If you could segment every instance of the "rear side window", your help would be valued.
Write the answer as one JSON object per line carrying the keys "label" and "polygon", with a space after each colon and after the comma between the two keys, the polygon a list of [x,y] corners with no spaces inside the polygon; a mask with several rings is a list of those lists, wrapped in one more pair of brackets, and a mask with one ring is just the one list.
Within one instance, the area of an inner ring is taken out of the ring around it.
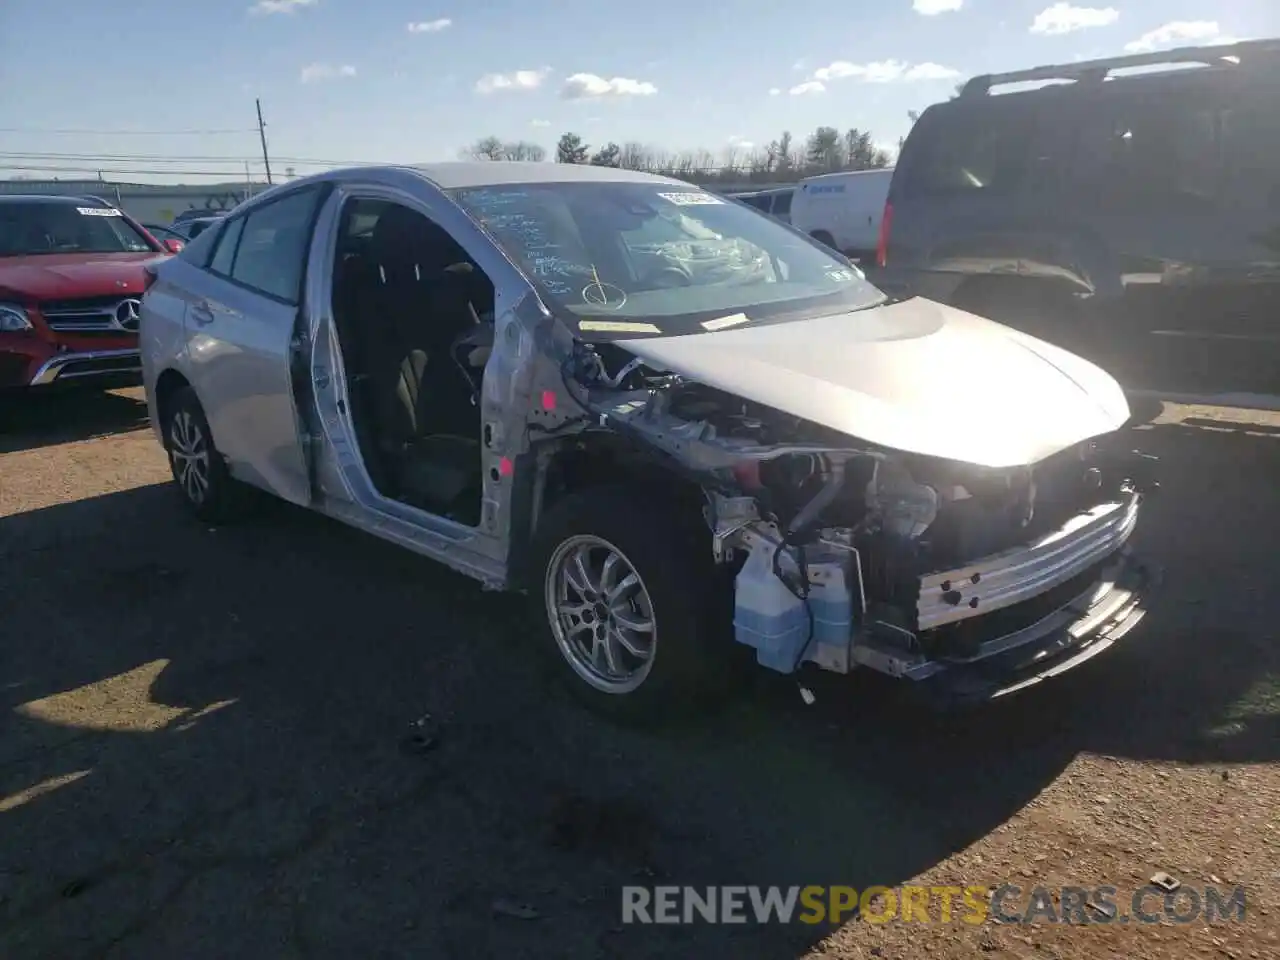
{"label": "rear side window", "polygon": [[208,231],[200,236],[219,236],[218,242],[208,269],[223,276],[231,277],[238,243],[244,227],[244,218],[238,218],[228,222],[225,228],[220,235],[214,231]]}
{"label": "rear side window", "polygon": [[898,169],[903,173],[901,191],[908,194],[935,195],[1009,192],[1019,184],[1025,169],[1028,145],[1035,133],[1034,119],[1026,110],[1013,110],[1003,106],[999,109],[960,110],[950,109],[926,114],[918,121],[907,142]]}
{"label": "rear side window", "polygon": [[1280,207],[1280,134],[1280,110],[1263,102],[1256,101],[1230,108],[1223,117],[1224,180],[1233,186],[1238,195],[1253,198],[1256,203],[1274,210]]}
{"label": "rear side window", "polygon": [[772,213],[780,215],[787,215],[790,213],[792,198],[792,193],[788,192],[776,197]]}
{"label": "rear side window", "polygon": [[200,268],[208,267],[213,254],[219,231],[211,230],[203,233],[198,236],[186,241],[183,249],[177,256]]}
{"label": "rear side window", "polygon": [[1184,97],[1151,97],[1129,99],[1105,104],[1083,116],[1076,130],[1077,153],[1075,177],[1089,195],[1109,205],[1158,210],[1173,199],[1209,200],[1215,197],[1220,180],[1222,115],[1218,110],[1190,102]]}
{"label": "rear side window", "polygon": [[300,303],[302,281],[312,222],[320,191],[313,188],[296,192],[260,207],[242,218],[243,227],[231,271],[232,280],[290,304]]}

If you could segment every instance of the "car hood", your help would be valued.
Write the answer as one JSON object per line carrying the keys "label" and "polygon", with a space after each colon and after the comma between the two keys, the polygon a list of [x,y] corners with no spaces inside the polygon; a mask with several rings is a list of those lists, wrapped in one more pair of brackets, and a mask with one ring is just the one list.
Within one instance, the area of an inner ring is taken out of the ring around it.
{"label": "car hood", "polygon": [[1128,403],[1117,381],[1099,367],[1066,351],[986,319],[921,298],[850,313],[694,335],[628,340],[618,343],[649,364],[883,447],[991,467],[1031,464],[1082,441],[1116,430],[1130,418]]}
{"label": "car hood", "polygon": [[132,253],[78,254],[56,254],[20,257],[0,257],[0,297],[14,297],[26,301],[102,296],[114,293],[140,295],[144,289],[144,266],[150,262],[166,259],[166,254],[152,251]]}

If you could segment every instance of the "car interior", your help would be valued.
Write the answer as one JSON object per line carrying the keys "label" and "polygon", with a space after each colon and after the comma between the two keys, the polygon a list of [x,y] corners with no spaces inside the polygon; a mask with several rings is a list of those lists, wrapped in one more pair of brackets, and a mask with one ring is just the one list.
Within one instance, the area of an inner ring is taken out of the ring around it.
{"label": "car interior", "polygon": [[482,490],[481,415],[480,406],[483,371],[493,340],[495,296],[491,281],[448,233],[421,213],[392,202],[353,198],[343,210],[334,274],[333,305],[357,439],[372,482],[382,495],[471,526],[479,524]]}

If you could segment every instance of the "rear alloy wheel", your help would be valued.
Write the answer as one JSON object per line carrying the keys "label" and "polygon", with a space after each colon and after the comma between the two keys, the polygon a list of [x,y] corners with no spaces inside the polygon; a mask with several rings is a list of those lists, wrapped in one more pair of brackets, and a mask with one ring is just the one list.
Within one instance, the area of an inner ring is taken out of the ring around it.
{"label": "rear alloy wheel", "polygon": [[231,478],[221,454],[217,451],[206,419],[193,390],[188,387],[178,391],[166,405],[165,445],[169,458],[173,478],[188,509],[201,520],[208,522],[223,522],[233,518],[242,504],[240,485]]}
{"label": "rear alloy wheel", "polygon": [[648,500],[628,488],[588,488],[556,504],[542,520],[535,549],[533,589],[550,638],[544,644],[561,682],[590,707],[615,718],[647,724],[658,724],[716,703],[733,671],[728,668],[734,652],[728,632],[732,611],[716,576],[706,527],[691,523],[664,499]]}

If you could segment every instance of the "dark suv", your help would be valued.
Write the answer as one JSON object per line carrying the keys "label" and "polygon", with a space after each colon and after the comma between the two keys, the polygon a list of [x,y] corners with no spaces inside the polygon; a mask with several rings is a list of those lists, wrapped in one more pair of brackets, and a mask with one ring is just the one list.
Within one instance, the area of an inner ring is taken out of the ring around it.
{"label": "dark suv", "polygon": [[[1280,381],[1280,40],[1168,51],[973,78],[954,99],[926,109],[906,140],[893,180],[884,216],[875,280],[894,293],[922,295],[1015,326],[1092,358],[1128,386],[1178,390],[1276,390]],[[995,95],[998,85],[1046,83],[1037,89]]]}

